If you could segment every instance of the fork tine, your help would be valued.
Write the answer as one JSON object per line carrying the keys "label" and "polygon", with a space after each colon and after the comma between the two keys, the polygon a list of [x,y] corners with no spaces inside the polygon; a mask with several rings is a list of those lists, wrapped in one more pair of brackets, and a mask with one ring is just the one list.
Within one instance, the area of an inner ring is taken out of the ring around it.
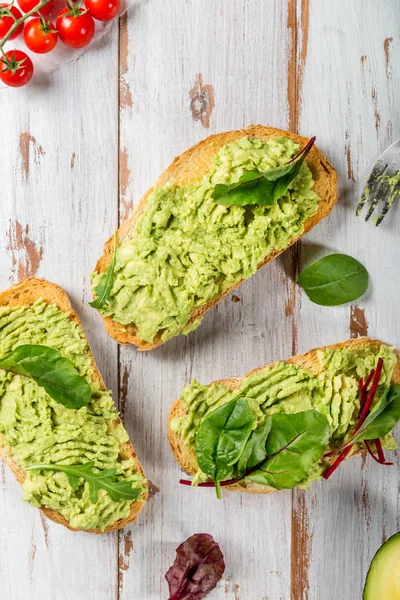
{"label": "fork tine", "polygon": [[389,210],[391,206],[391,204],[389,198],[390,197],[388,197],[385,202],[384,206],[381,212],[377,218],[375,222],[375,225],[378,226],[383,220]]}
{"label": "fork tine", "polygon": [[368,222],[374,211],[378,203],[378,198],[377,200],[376,196],[370,204],[367,214],[365,218],[365,221]]}
{"label": "fork tine", "polygon": [[361,213],[364,206],[368,200],[370,192],[370,190],[368,184],[364,187],[361,198],[357,206],[356,211],[356,216],[360,216]]}
{"label": "fork tine", "polygon": [[[356,215],[359,216],[364,206],[368,200],[375,185],[377,181],[384,173],[388,165],[385,161],[378,160],[373,169],[364,188],[361,198],[357,206]],[[368,220],[376,206],[377,202],[374,200],[371,205],[366,220]]]}
{"label": "fork tine", "polygon": [[377,205],[381,200],[387,200],[390,196],[390,186],[388,182],[384,180],[379,182],[377,187],[375,196],[372,201],[370,205],[369,209],[365,218],[365,222],[369,220]]}
{"label": "fork tine", "polygon": [[400,196],[400,183],[398,183],[394,188],[392,192],[393,193],[388,194],[381,212],[377,218],[374,225],[378,226],[382,221],[389,210],[393,204]]}

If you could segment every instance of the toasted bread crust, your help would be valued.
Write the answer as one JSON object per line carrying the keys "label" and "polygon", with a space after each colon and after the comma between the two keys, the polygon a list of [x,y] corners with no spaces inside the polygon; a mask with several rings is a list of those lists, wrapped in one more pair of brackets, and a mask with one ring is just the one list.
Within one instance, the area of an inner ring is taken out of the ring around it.
{"label": "toasted bread crust", "polygon": [[[197,462],[195,452],[193,448],[185,446],[180,436],[172,431],[171,426],[172,419],[184,416],[187,412],[183,403],[178,399],[172,404],[167,420],[168,437],[171,449],[176,460],[182,469],[190,475],[194,475],[197,471]],[[357,339],[347,340],[343,342],[328,346],[311,350],[304,354],[295,356],[289,359],[280,362],[295,364],[316,374],[319,364],[316,351],[330,349],[334,350],[343,349],[353,350],[362,346],[370,345],[379,348],[384,342],[366,337],[361,337]],[[224,486],[224,490],[239,492],[262,494],[267,494],[272,493],[277,490],[249,481],[245,481],[229,486]],[[270,364],[256,369],[248,373],[241,378],[232,378],[211,382],[223,385],[230,390],[237,389],[241,384],[244,378],[257,373],[269,366],[273,366],[274,362]],[[393,372],[392,380],[392,384],[400,383],[400,353],[397,352],[398,360]]]}
{"label": "toasted bread crust", "polygon": [[[171,165],[165,170],[157,181],[156,186],[161,186],[169,182],[177,186],[181,186],[198,181],[210,170],[212,159],[219,151],[222,146],[246,136],[258,138],[265,141],[272,137],[283,136],[291,139],[302,146],[306,144],[308,139],[288,131],[257,125],[252,125],[245,129],[237,130],[209,136],[174,159]],[[330,213],[337,200],[337,176],[336,172],[322,152],[314,145],[307,157],[307,163],[312,172],[315,183],[314,188],[320,199],[317,213],[305,222],[303,235],[313,228],[319,221]],[[138,337],[136,327],[132,324],[123,326],[117,322],[110,316],[105,316],[100,313],[105,325],[108,334],[120,344],[130,343],[136,345],[139,350],[152,350],[163,343],[160,333],[152,343],[145,342]],[[130,217],[123,222],[117,233],[118,245],[131,237],[135,223],[145,207],[148,199],[155,187],[147,191]],[[244,281],[240,280],[220,295],[202,306],[195,309],[185,327],[189,326],[193,321],[202,316],[214,305]],[[104,271],[111,262],[114,249],[113,235],[106,242],[103,249],[103,254],[96,264],[95,271],[100,273]],[[258,265],[259,269],[273,260],[286,249],[272,252]],[[293,244],[302,236],[298,236],[287,247]]]}
{"label": "toasted bread crust", "polygon": [[[84,333],[82,325],[78,316],[73,309],[66,293],[61,287],[44,279],[29,278],[0,293],[0,306],[30,306],[39,298],[50,304],[55,304],[62,311],[68,313],[69,318],[76,323]],[[141,501],[132,501],[131,511],[128,517],[117,521],[110,526],[106,528],[105,532],[123,528],[129,523],[135,520],[147,500],[148,494],[147,481],[144,486],[145,492],[141,497]],[[11,449],[5,443],[4,437],[0,435],[0,455],[12,470],[20,484],[24,482],[26,475],[25,471],[14,460]],[[123,457],[134,459],[135,469],[144,476],[144,472],[131,442],[123,443],[121,450]],[[63,525],[72,531],[76,531],[62,515],[55,510],[44,507],[39,508],[47,517],[55,522]],[[99,382],[102,390],[107,390],[101,375],[96,365],[94,356],[89,346],[89,350],[92,360],[95,380]],[[84,530],[85,531],[98,534],[103,533],[99,528]],[[114,426],[120,425],[120,418],[114,421]]]}

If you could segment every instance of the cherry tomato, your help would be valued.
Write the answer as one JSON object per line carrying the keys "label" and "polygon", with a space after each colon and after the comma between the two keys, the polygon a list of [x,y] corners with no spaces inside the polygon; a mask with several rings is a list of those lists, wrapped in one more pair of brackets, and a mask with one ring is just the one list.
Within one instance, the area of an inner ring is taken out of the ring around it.
{"label": "cherry tomato", "polygon": [[[18,4],[23,12],[26,13],[30,12],[39,2],[39,0],[18,0]],[[50,0],[47,4],[34,14],[34,16],[39,16],[41,15],[47,17],[49,16],[53,8],[54,4],[54,0]]]}
{"label": "cherry tomato", "polygon": [[121,0],[85,0],[86,7],[91,15],[96,19],[102,21],[107,21],[112,19],[117,16],[120,10],[121,4]]}
{"label": "cherry tomato", "polygon": [[[8,32],[14,24],[15,21],[13,17],[17,20],[21,18],[22,16],[21,12],[15,7],[11,5],[5,4],[0,4],[0,39],[2,39]],[[23,30],[23,24],[21,24],[13,33],[10,37],[10,40],[15,38],[21,34]],[[11,12],[13,16],[9,16]]]}
{"label": "cherry tomato", "polygon": [[24,40],[27,47],[32,51],[39,54],[44,54],[49,52],[54,49],[58,41],[58,34],[53,24],[47,21],[42,17],[36,17],[30,20],[29,20],[24,29]]}
{"label": "cherry tomato", "polygon": [[20,87],[26,85],[30,80],[34,71],[34,66],[29,56],[22,51],[18,50],[11,50],[6,52],[5,56],[0,65],[0,79],[9,86],[14,87]]}
{"label": "cherry tomato", "polygon": [[56,28],[63,43],[72,48],[82,48],[89,44],[93,37],[95,29],[95,26],[93,18],[85,9],[79,8],[78,4],[74,6],[71,2],[68,6],[59,13],[56,23]]}

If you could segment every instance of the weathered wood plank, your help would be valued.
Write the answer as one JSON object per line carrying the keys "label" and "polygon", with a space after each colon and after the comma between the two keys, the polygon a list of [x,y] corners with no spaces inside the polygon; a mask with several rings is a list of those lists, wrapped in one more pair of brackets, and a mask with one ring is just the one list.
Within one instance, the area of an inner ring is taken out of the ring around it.
{"label": "weathered wood plank", "polygon": [[[374,2],[335,2],[311,0],[309,9],[308,50],[302,85],[299,123],[303,132],[317,135],[317,142],[338,168],[340,184],[340,201],[333,214],[313,231],[303,243],[302,264],[306,264],[320,254],[338,251],[357,257],[368,269],[371,279],[370,292],[353,307],[323,308],[311,304],[305,295],[301,296],[298,320],[298,350],[303,351],[309,348],[365,334],[399,345],[399,319],[396,307],[397,286],[397,244],[400,216],[396,208],[379,229],[354,216],[355,207],[370,169],[380,152],[400,135],[400,119],[394,108],[399,101],[399,71],[394,67],[400,60],[399,31],[399,16],[395,9],[395,2],[387,2],[377,11]],[[372,556],[383,540],[398,530],[398,467],[385,468],[357,457],[341,468],[330,481],[320,483],[304,496],[295,494],[301,516],[306,524],[308,575],[295,596],[296,600],[316,600],[320,598],[360,598],[365,576]]]}
{"label": "weathered wood plank", "polygon": [[[204,382],[230,375],[239,375],[259,365],[291,352],[292,318],[285,318],[285,308],[290,313],[291,293],[281,263],[275,263],[241,287],[235,294],[242,300],[236,303],[229,297],[208,314],[201,328],[187,338],[181,337],[148,354],[137,354],[134,349],[121,347],[121,378],[125,399],[125,423],[135,439],[148,476],[161,490],[150,501],[126,544],[126,532],[120,536],[120,598],[161,598],[167,593],[163,576],[173,559],[176,546],[195,531],[211,532],[224,548],[227,566],[226,578],[213,594],[213,598],[286,600],[290,594],[290,552],[291,492],[264,498],[226,494],[222,502],[215,501],[212,491],[186,489],[178,485],[180,473],[168,447],[165,424],[170,404],[193,376]],[[288,4],[284,2],[243,1],[193,2],[157,0],[151,3],[139,3],[121,36],[123,62],[121,80],[123,90],[120,117],[121,219],[175,156],[208,134],[258,122],[284,127],[290,122],[286,83],[291,62],[292,33],[288,21]],[[276,322],[282,323],[276,336]]]}
{"label": "weathered wood plank", "polygon": [[[118,31],[115,27],[112,34],[103,40],[100,48],[93,48],[77,62],[66,66],[51,76],[21,90],[1,89],[0,96],[3,117],[0,126],[0,162],[2,166],[2,194],[0,206],[0,283],[2,290],[24,276],[39,275],[62,285],[70,295],[74,305],[80,314],[107,384],[117,390],[117,353],[115,344],[108,339],[97,315],[86,305],[89,298],[89,276],[105,238],[115,225],[117,201],[117,95]],[[83,533],[72,533],[44,518],[41,513],[21,501],[21,489],[8,469],[2,465],[0,481],[1,534],[0,539],[0,595],[10,600],[43,600],[72,598],[79,600],[116,598],[117,535],[93,536]]]}

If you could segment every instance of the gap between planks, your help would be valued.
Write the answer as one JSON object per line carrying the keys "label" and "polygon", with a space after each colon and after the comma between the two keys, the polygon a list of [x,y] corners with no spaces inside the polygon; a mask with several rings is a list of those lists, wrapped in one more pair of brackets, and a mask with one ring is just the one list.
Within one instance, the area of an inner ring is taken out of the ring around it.
{"label": "gap between planks", "polygon": [[[298,134],[300,127],[303,77],[307,58],[310,0],[288,0],[287,25],[290,44],[287,69],[288,128]],[[291,600],[308,600],[310,587],[308,574],[311,558],[312,533],[310,528],[307,504],[304,491],[295,488],[292,492],[291,526],[290,571],[290,590]],[[291,318],[291,355],[297,354],[297,322],[300,317],[300,296],[297,290],[296,281],[301,265],[302,244],[301,240],[288,250],[292,280],[287,283],[287,292],[286,317]]]}
{"label": "gap between planks", "polygon": [[[118,168],[117,181],[117,227],[119,228],[121,221],[122,197],[121,190],[126,190],[127,185],[125,164],[121,149],[121,113],[124,102],[123,75],[126,68],[128,49],[128,31],[127,12],[119,19],[118,32],[118,74],[118,100],[117,139],[118,137],[117,150],[118,154],[117,161]],[[126,562],[123,555],[124,549],[123,530],[118,530],[116,537],[116,559],[117,571],[116,594],[116,600],[120,600],[123,589],[123,584],[124,570],[126,570]],[[120,347],[117,343],[117,405],[121,415],[121,419],[124,423],[124,406],[121,406],[121,394],[122,390],[121,373],[121,352]]]}

